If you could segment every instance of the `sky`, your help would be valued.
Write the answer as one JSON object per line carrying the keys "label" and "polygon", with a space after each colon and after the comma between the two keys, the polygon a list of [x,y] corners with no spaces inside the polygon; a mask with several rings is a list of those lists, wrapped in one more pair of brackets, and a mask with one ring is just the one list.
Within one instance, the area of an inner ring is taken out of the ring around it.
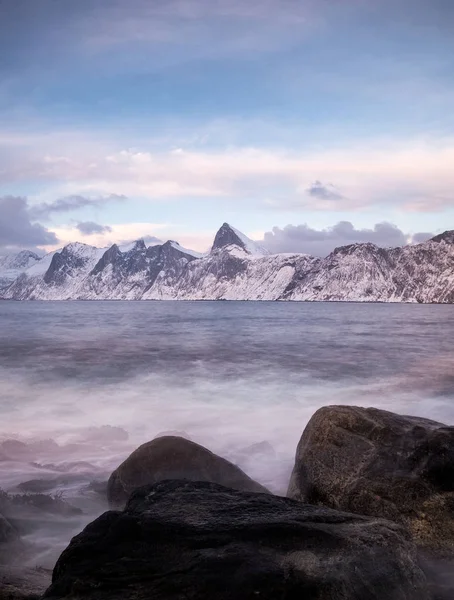
{"label": "sky", "polygon": [[367,240],[386,247],[420,242],[454,225],[454,2],[448,0],[126,0],[0,0],[0,254],[27,247],[48,251],[75,240],[99,246],[138,239],[174,239],[195,250],[206,251],[222,223],[227,221],[274,252],[306,252],[320,256],[340,245]]}

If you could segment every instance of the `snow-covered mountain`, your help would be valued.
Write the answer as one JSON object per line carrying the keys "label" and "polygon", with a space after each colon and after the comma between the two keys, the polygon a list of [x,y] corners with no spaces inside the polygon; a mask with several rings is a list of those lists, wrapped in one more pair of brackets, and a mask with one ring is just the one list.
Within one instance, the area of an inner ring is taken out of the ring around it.
{"label": "snow-covered mountain", "polygon": [[4,298],[21,300],[26,299],[54,300],[77,299],[270,300],[321,301],[454,302],[454,232],[446,232],[422,244],[400,248],[384,249],[369,243],[351,245],[338,248],[325,258],[317,258],[302,254],[271,254],[225,222],[217,233],[211,251],[203,255],[184,248],[172,241],[147,247],[142,239],[124,249],[115,245],[107,249],[100,249],[77,243],[71,244],[38,260],[15,279],[3,293]]}
{"label": "snow-covered mountain", "polygon": [[307,272],[300,275],[284,293],[282,298],[288,300],[406,302],[429,303],[454,303],[454,231],[448,231],[421,244],[389,249],[381,248],[369,243],[355,244],[338,248],[325,258],[320,260]]}
{"label": "snow-covered mountain", "polygon": [[35,252],[24,250],[17,253],[0,256],[0,293],[10,285],[20,274],[40,260],[40,258]]}

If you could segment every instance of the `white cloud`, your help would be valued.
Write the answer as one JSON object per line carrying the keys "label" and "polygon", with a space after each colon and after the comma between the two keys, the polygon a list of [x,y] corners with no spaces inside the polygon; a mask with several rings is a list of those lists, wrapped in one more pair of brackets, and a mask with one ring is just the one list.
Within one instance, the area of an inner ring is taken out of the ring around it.
{"label": "white cloud", "polygon": [[8,152],[9,144],[0,142],[0,182],[5,185],[41,181],[42,189],[39,199],[65,195],[114,193],[156,201],[175,198],[226,197],[243,201],[246,195],[252,203],[275,209],[306,210],[363,210],[375,206],[384,206],[411,211],[430,212],[452,207],[454,183],[454,139],[362,141],[360,145],[345,144],[343,148],[327,147],[323,150],[284,150],[264,148],[231,147],[214,151],[181,148],[157,151],[150,142],[134,149],[119,149],[117,143],[77,136],[72,144],[71,135],[61,136],[16,138],[16,152]]}
{"label": "white cloud", "polygon": [[420,232],[413,234],[406,233],[393,224],[386,222],[377,223],[371,228],[356,228],[350,221],[342,221],[328,228],[318,230],[305,224],[299,225],[288,225],[282,228],[275,227],[269,232],[264,233],[260,242],[274,253],[285,252],[301,252],[316,256],[326,256],[337,247],[358,243],[370,242],[380,247],[395,247],[402,246],[412,243],[417,243],[427,240],[435,234]]}
{"label": "white cloud", "polygon": [[[204,252],[211,246],[215,232],[209,231],[202,231],[195,233],[188,232],[175,225],[163,223],[137,222],[138,223],[116,224],[110,224],[104,225],[104,231],[98,233],[94,232],[90,237],[88,243],[98,247],[108,247],[115,243],[120,244],[143,238],[148,239],[153,238],[157,238],[164,241],[171,239],[175,240],[185,247],[191,248],[197,251]],[[71,242],[80,241],[82,236],[77,224],[71,226],[51,228],[50,231],[58,237],[59,244],[44,246],[47,252],[63,246]]]}

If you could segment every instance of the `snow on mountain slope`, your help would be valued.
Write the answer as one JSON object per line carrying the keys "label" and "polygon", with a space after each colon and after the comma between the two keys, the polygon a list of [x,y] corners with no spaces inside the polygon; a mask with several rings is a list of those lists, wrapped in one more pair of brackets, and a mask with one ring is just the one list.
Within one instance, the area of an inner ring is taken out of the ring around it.
{"label": "snow on mountain slope", "polygon": [[188,249],[182,246],[177,242],[171,240],[169,241],[172,247],[181,252],[187,255],[193,256],[195,258],[200,258],[206,255],[203,255],[205,254],[189,249]]}
{"label": "snow on mountain slope", "polygon": [[364,301],[379,301],[389,297],[393,289],[392,284],[389,280],[389,275],[392,263],[387,251],[367,242],[366,244],[355,244],[338,248],[325,258],[318,261],[309,272],[301,274],[285,292],[284,298],[291,300],[304,300],[308,301],[319,300],[330,301],[335,300]]}
{"label": "snow on mountain slope", "polygon": [[449,303],[454,302],[454,236],[448,231],[444,238],[439,236],[421,244],[391,249],[380,248],[371,244],[359,244],[338,248],[326,258],[321,260],[308,272],[293,282],[283,295],[283,299],[294,300],[316,301],[407,302],[430,303],[434,302]]}
{"label": "snow on mountain slope", "polygon": [[98,261],[105,250],[77,242],[66,246],[45,256],[39,263],[27,270],[14,281],[4,294],[4,298],[40,300],[50,300],[71,299],[77,297],[83,284],[84,277]]}
{"label": "snow on mountain slope", "polygon": [[255,300],[331,301],[432,302],[454,303],[454,232],[447,232],[419,245],[390,249],[381,248],[369,243],[351,245],[338,248],[325,258],[316,258],[301,254],[265,254],[241,233],[225,223],[217,233],[210,254],[203,255],[186,249],[173,241],[147,247],[143,240],[138,240],[124,251],[116,245],[108,249],[100,249],[82,244],[71,244],[60,250],[46,256],[19,276],[3,293],[4,297],[14,299],[162,299],[187,300]]}
{"label": "snow on mountain slope", "polygon": [[204,259],[193,261],[183,273],[177,284],[175,297],[179,299],[192,300],[277,300],[292,280],[296,272],[307,269],[315,259],[304,255],[291,255],[285,254],[260,257],[250,257],[245,254],[239,255],[230,251],[232,247],[228,246],[223,250],[214,252]]}
{"label": "snow on mountain slope", "polygon": [[169,241],[163,244],[147,247],[142,243],[137,242],[134,248],[128,252],[122,253],[116,245],[106,251],[98,263],[85,279],[80,297],[94,299],[100,298],[107,299],[143,299],[151,297],[164,298],[172,295],[172,290],[186,265],[195,259],[192,252],[184,250],[174,242]]}
{"label": "snow on mountain slope", "polygon": [[35,253],[27,250],[24,250],[17,253],[4,256],[0,256],[0,291],[7,288],[19,275],[33,265],[40,261],[40,257]]}

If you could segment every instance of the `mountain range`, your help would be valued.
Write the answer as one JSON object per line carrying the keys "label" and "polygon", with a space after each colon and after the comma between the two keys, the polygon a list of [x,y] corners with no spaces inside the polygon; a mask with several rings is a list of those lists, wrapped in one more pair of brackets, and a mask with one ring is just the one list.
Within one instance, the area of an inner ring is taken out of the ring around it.
{"label": "mountain range", "polygon": [[369,243],[358,243],[337,248],[324,259],[303,254],[272,254],[225,222],[217,233],[210,252],[202,254],[184,248],[174,241],[147,246],[142,239],[125,247],[115,245],[101,249],[81,243],[72,243],[41,258],[32,252],[24,251],[16,255],[0,259],[0,296],[6,299],[29,300],[249,300],[334,301],[437,303],[454,303],[454,231],[448,231],[420,244],[394,248],[382,248]]}

